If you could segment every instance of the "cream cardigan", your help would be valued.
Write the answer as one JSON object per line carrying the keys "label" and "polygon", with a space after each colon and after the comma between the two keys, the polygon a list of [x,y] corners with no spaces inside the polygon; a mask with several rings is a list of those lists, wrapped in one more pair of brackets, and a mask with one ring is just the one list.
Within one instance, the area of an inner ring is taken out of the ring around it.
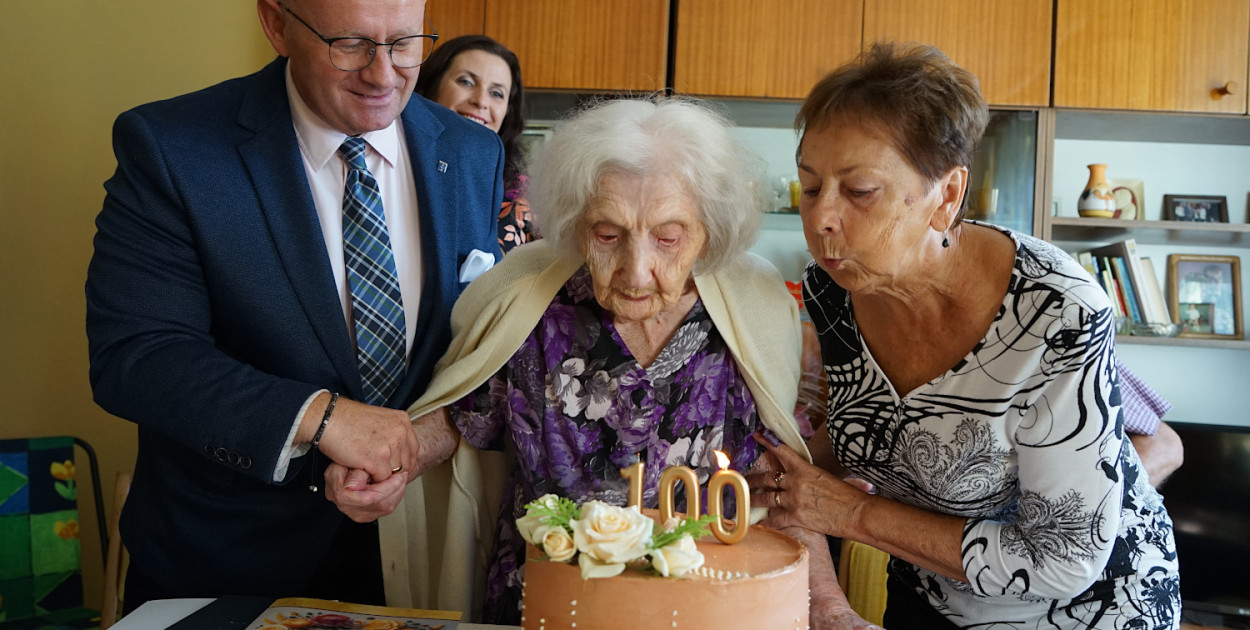
{"label": "cream cardigan", "polygon": [[[392,514],[378,521],[387,605],[400,607],[462,611],[467,621],[478,618],[482,604],[482,590],[498,509],[511,466],[506,453],[479,451],[461,439],[453,458],[408,485],[403,501]],[[584,264],[583,260],[557,256],[543,240],[514,249],[500,264],[473,281],[454,306],[452,317],[453,342],[436,367],[435,375],[425,394],[408,409],[413,418],[455,402],[476,389],[502,367],[531,332],[561,286]],[[789,446],[810,459],[793,416],[800,373],[801,336],[797,306],[776,270],[760,257],[744,253],[712,274],[696,274],[694,280],[699,296],[752,393],[762,422]]]}

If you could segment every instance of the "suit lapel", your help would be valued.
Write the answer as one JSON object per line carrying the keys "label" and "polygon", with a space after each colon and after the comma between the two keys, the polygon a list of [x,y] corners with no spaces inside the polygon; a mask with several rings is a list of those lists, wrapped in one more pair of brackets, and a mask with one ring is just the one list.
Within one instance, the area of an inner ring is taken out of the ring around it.
{"label": "suit lapel", "polygon": [[411,401],[421,392],[413,390],[420,383],[423,389],[430,376],[432,365],[440,357],[430,356],[433,342],[430,333],[434,315],[440,312],[450,312],[450,304],[442,305],[449,300],[454,301],[456,292],[456,253],[455,244],[459,242],[457,222],[448,213],[458,206],[448,197],[455,194],[455,185],[445,185],[441,180],[447,176],[449,183],[457,180],[446,172],[455,167],[439,155],[438,140],[444,125],[428,112],[428,105],[421,97],[414,95],[402,116],[403,127],[416,187],[419,207],[423,273],[419,315],[407,374],[391,403],[402,404]]}
{"label": "suit lapel", "polygon": [[240,155],[251,177],[257,198],[289,281],[303,308],[305,315],[351,398],[361,400],[363,394],[354,348],[349,337],[319,222],[300,155],[285,90],[284,61],[279,58],[256,75],[240,109],[239,123],[256,132],[253,137],[239,146]]}

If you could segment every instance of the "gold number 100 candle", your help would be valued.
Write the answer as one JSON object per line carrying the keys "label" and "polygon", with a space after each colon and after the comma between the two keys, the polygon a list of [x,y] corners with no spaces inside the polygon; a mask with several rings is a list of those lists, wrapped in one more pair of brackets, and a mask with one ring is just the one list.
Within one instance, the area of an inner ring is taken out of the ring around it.
{"label": "gold number 100 candle", "polygon": [[[712,475],[708,485],[708,514],[714,517],[711,527],[712,534],[724,544],[736,544],[744,538],[749,528],[748,518],[750,507],[749,488],[744,477],[740,473],[728,469],[729,458],[719,451],[715,451],[720,470]],[[674,495],[676,482],[680,480],[686,488],[687,504],[687,515],[698,515],[701,511],[698,479],[693,470],[684,466],[673,466],[664,470],[658,483],[659,517],[662,524],[674,516]],[[637,506],[641,509],[644,478],[644,467],[641,461],[620,470],[621,476],[629,480],[627,506]],[[723,491],[727,485],[734,491],[737,502],[737,518],[732,529],[725,529],[723,514]]]}
{"label": "gold number 100 candle", "polygon": [[[712,475],[708,485],[708,513],[716,517],[711,526],[711,531],[717,539],[726,544],[736,544],[744,538],[749,528],[750,495],[745,478],[739,472],[728,469],[729,459],[722,451],[715,451],[720,470]],[[722,499],[723,488],[728,485],[732,488],[736,496],[736,517],[733,530],[726,530],[724,526]]]}

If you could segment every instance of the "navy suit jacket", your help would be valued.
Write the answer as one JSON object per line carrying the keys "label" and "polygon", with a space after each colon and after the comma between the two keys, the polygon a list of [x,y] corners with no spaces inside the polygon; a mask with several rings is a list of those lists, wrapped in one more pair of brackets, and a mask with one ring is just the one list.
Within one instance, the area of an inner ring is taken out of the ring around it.
{"label": "navy suit jacket", "polygon": [[[315,391],[325,388],[357,401],[363,398],[355,347],[349,335],[297,143],[284,82],[285,59],[279,58],[257,73],[170,100],[148,104],[122,114],[113,127],[118,170],[108,182],[86,286],[91,380],[96,401],[107,411],[139,425],[139,448],[133,484],[122,518],[122,537],[141,573],[179,595],[213,596],[228,593],[282,596],[300,594],[345,519],[325,497],[308,489],[310,475],[320,479],[325,458],[311,471],[306,457],[294,459],[284,484],[272,484],[272,475],[299,409]],[[459,267],[474,248],[497,255],[496,216],[502,200],[503,148],[495,133],[414,95],[401,116],[418,193],[424,274],[419,314],[408,374],[387,405],[404,409],[424,391],[435,363],[448,345],[450,310],[464,286],[458,280]]]}

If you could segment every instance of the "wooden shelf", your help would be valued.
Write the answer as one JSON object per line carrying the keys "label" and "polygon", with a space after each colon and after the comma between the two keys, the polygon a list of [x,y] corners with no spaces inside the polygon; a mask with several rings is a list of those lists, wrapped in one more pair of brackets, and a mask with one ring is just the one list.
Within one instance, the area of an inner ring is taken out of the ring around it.
{"label": "wooden shelf", "polygon": [[1116,344],[1189,347],[1241,350],[1250,350],[1250,341],[1240,340],[1210,339],[1179,337],[1160,337],[1125,335],[1117,335]]}
{"label": "wooden shelf", "polygon": [[1250,245],[1250,224],[1208,223],[1106,219],[1074,217],[1050,217],[1049,222],[1050,232],[1049,241],[1113,241],[1134,238],[1138,244],[1181,244],[1242,247]]}

